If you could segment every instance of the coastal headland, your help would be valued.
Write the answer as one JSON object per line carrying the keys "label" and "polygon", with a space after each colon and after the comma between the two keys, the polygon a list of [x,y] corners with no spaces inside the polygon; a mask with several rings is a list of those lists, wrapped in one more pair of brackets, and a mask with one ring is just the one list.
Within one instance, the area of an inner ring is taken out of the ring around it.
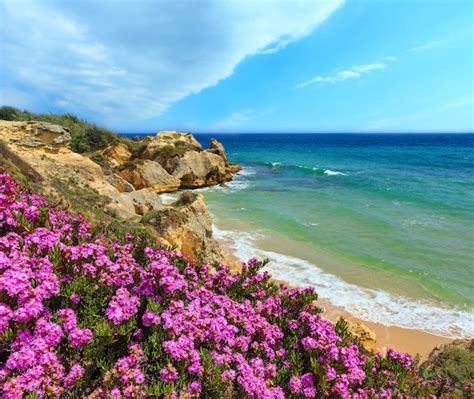
{"label": "coastal headland", "polygon": [[[147,227],[160,244],[175,248],[190,257],[199,256],[203,261],[231,263],[237,270],[244,259],[236,259],[229,246],[215,239],[212,230],[212,219],[202,196],[188,190],[218,185],[225,185],[242,167],[230,162],[222,144],[216,140],[211,140],[209,148],[205,150],[192,134],[173,131],[162,131],[153,136],[132,140],[124,140],[97,152],[77,153],[70,149],[71,136],[67,130],[61,126],[43,122],[20,122],[0,121],[0,130],[4,156],[12,160],[21,159],[24,165],[15,164],[31,175],[33,181],[40,180],[43,192],[67,202],[73,208],[78,198],[80,207],[95,211],[95,217],[117,218],[129,223],[138,223]],[[415,355],[419,353],[425,360],[434,347],[453,340],[421,331],[373,323],[358,319],[321,298],[319,303],[325,310],[325,317],[333,321],[340,317],[354,321],[361,331],[372,331],[369,346],[385,352],[389,347]],[[160,197],[161,193],[173,193],[184,190],[174,203],[169,204]],[[94,202],[88,209],[88,201]]]}
{"label": "coastal headland", "polygon": [[[48,197],[60,207],[82,212],[92,220],[104,223],[120,223],[132,227],[145,229],[160,246],[177,250],[187,257],[214,264],[226,263],[239,272],[242,259],[237,259],[226,242],[220,242],[214,237],[212,219],[202,196],[191,189],[221,185],[225,187],[241,169],[239,165],[231,163],[222,144],[212,139],[207,150],[189,133],[162,131],[153,136],[133,140],[118,137],[111,143],[95,150],[80,152],[71,150],[72,137],[69,129],[62,126],[40,121],[0,121],[0,164],[14,176],[27,179],[32,187]],[[434,348],[451,343],[451,339],[434,335],[421,331],[373,323],[358,319],[323,299],[319,299],[317,305],[324,309],[324,317],[335,323],[341,317],[348,321],[348,330],[368,352],[386,352],[390,347],[414,355],[419,354],[424,361]],[[172,203],[162,197],[168,193],[179,193]],[[287,286],[286,282],[278,281],[282,287]],[[439,348],[432,353],[439,355]]]}

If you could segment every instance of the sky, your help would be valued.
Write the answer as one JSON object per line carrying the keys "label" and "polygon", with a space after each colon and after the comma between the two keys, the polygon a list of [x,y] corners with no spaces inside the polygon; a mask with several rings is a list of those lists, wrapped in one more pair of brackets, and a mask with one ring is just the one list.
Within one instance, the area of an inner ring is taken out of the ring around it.
{"label": "sky", "polygon": [[121,132],[148,133],[169,129],[201,133],[298,132],[474,132],[474,2],[470,0],[287,0],[283,1],[259,0],[166,0],[42,0],[0,0],[0,103],[39,112],[72,113],[95,123]]}

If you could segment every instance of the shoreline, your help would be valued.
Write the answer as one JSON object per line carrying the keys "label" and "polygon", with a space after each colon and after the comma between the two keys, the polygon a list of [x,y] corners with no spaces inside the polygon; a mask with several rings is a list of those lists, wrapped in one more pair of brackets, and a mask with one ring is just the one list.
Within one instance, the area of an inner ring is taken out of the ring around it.
{"label": "shoreline", "polygon": [[[384,355],[388,349],[393,349],[398,351],[407,353],[413,356],[419,355],[421,361],[425,361],[435,347],[453,342],[456,338],[450,338],[430,333],[422,330],[382,324],[365,320],[362,318],[354,316],[344,309],[331,303],[328,298],[319,298],[316,303],[324,310],[323,317],[332,322],[334,322],[340,317],[354,323],[360,322],[376,334],[376,349]],[[236,255],[231,244],[224,239],[220,237],[217,239],[223,251],[226,261],[234,271],[239,271],[241,261]],[[288,286],[292,286],[289,282],[277,279],[272,279],[274,282]]]}

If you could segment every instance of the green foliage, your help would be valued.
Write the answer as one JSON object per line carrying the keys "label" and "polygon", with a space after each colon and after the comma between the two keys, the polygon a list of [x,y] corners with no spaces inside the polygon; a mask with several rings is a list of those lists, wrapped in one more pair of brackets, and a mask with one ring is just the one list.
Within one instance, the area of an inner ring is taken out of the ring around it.
{"label": "green foliage", "polygon": [[[474,387],[474,340],[467,340],[464,342],[455,340],[454,344],[446,346],[435,354],[430,356],[429,360],[424,363],[427,376],[433,378],[439,375],[449,379],[453,385],[454,391],[460,398],[463,393],[467,399],[473,393]],[[471,386],[466,389],[466,385]]]}
{"label": "green foliage", "polygon": [[13,121],[18,120],[18,116],[21,111],[13,107],[9,106],[2,106],[0,109],[0,119],[4,120]]}
{"label": "green foliage", "polygon": [[98,164],[98,165],[103,166],[105,163],[105,159],[102,153],[100,152],[95,152],[89,156],[91,160]]}

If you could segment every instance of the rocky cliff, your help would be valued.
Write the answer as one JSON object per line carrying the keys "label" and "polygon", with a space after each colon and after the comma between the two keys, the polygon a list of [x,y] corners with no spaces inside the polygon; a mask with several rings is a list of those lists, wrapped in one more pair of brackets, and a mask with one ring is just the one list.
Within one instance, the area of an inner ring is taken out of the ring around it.
{"label": "rocky cliff", "polygon": [[209,149],[204,149],[191,133],[168,131],[160,132],[153,137],[149,136],[140,140],[124,140],[103,150],[81,154],[72,151],[70,147],[70,134],[66,128],[49,123],[32,121],[22,122],[0,121],[0,163],[25,175],[46,194],[61,199],[64,205],[88,213],[97,218],[107,217],[145,225],[152,229],[154,236],[164,245],[174,246],[188,256],[198,256],[207,261],[218,262],[223,260],[222,252],[212,233],[212,221],[202,196],[187,194],[173,205],[164,205],[159,194],[185,189],[221,184],[232,179],[234,174],[241,169],[238,165],[229,163],[222,143],[212,140]]}

